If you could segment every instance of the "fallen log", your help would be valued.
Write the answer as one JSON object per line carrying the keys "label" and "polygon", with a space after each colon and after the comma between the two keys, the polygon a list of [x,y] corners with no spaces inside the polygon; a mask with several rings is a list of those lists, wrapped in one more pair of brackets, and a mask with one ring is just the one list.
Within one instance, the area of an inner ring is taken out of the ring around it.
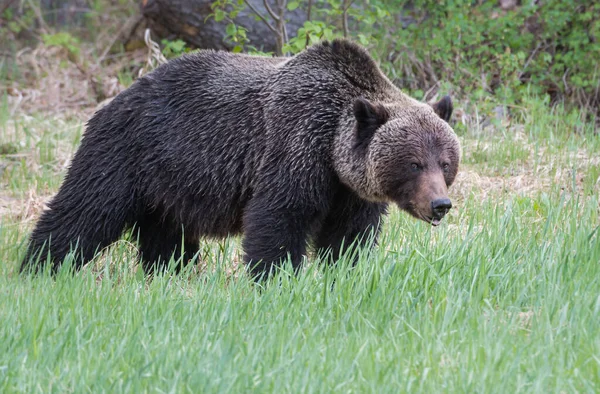
{"label": "fallen log", "polygon": [[[141,8],[142,12],[154,34],[161,38],[180,38],[193,47],[198,48],[222,49],[231,50],[235,44],[223,40],[226,35],[226,27],[229,22],[225,20],[218,22],[208,15],[213,13],[211,6],[214,0],[143,0]],[[276,36],[263,21],[259,20],[251,8],[247,7],[238,14],[234,20],[236,24],[247,29],[247,36],[249,40],[249,44],[264,52],[274,52],[276,47]],[[287,22],[287,30],[294,33],[301,27],[306,19],[306,12],[299,9],[292,11],[287,11],[285,15]],[[249,0],[252,5],[266,17],[268,14],[261,0]]]}

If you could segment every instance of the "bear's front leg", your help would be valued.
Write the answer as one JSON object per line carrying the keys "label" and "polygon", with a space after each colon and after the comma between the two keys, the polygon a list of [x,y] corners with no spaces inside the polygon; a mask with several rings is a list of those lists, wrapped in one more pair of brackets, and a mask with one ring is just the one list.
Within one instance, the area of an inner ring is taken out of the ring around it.
{"label": "bear's front leg", "polygon": [[243,247],[245,254],[245,262],[249,265],[249,269],[252,276],[258,279],[262,276],[268,276],[272,273],[274,268],[289,258],[296,271],[299,267],[306,250],[308,233],[317,215],[315,209],[305,205],[298,206],[288,205],[278,206],[278,201],[262,198],[254,198],[247,207],[244,217],[244,232]]}
{"label": "bear's front leg", "polygon": [[321,257],[325,258],[333,263],[346,254],[351,255],[355,264],[359,254],[353,252],[365,247],[369,248],[376,244],[381,226],[382,216],[387,212],[387,205],[363,200],[347,189],[343,190],[337,193],[332,204],[332,208],[324,220],[321,228],[317,233],[315,239],[315,245]]}

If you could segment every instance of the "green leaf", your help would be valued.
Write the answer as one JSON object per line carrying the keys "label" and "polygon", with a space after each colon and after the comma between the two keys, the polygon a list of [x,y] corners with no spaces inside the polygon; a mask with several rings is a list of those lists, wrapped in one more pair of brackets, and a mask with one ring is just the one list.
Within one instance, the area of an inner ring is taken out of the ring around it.
{"label": "green leaf", "polygon": [[311,21],[305,21],[303,27],[307,30],[312,30],[313,28],[313,22]]}
{"label": "green leaf", "polygon": [[9,21],[8,24],[8,26],[9,30],[15,33],[19,33],[21,31],[21,27],[17,22],[13,21]]}
{"label": "green leaf", "polygon": [[288,3],[287,8],[289,11],[293,11],[299,7],[299,2],[295,1],[291,1],[293,2]]}
{"label": "green leaf", "polygon": [[382,19],[388,16],[389,15],[388,11],[379,7],[376,7],[377,13],[377,17],[380,19]]}
{"label": "green leaf", "polygon": [[235,24],[233,23],[229,23],[226,27],[226,33],[228,36],[232,36],[236,34],[237,30],[237,28]]}
{"label": "green leaf", "polygon": [[214,18],[216,22],[218,22],[222,21],[225,17],[225,12],[221,9],[216,9],[215,11]]}
{"label": "green leaf", "polygon": [[358,34],[358,38],[360,43],[365,46],[368,45],[369,41],[365,35],[363,34]]}

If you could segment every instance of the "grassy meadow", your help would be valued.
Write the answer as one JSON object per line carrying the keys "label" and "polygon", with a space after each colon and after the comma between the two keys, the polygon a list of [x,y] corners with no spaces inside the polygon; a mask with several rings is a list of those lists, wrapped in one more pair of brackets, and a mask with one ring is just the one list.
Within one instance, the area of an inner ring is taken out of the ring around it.
{"label": "grassy meadow", "polygon": [[394,209],[387,219],[379,247],[371,253],[361,253],[359,265],[352,270],[344,260],[329,268],[313,260],[297,277],[286,268],[265,285],[254,285],[239,268],[239,239],[202,243],[201,264],[180,275],[160,275],[149,282],[135,265],[135,243],[125,237],[77,275],[21,277],[16,272],[28,235],[46,201],[55,193],[81,137],[86,116],[29,115],[13,110],[5,98],[0,107],[0,392],[201,392],[436,393],[440,392],[491,393],[591,393],[600,392],[600,137],[582,116],[532,98],[510,109],[511,118],[495,119],[484,106],[458,109],[455,127],[463,145],[463,165],[450,195],[455,206],[439,228],[432,228]]}

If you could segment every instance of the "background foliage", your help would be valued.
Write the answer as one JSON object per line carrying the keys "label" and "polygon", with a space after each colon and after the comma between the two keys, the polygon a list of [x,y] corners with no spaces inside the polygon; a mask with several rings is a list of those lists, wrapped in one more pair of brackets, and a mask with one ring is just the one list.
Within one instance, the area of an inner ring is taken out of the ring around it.
{"label": "background foliage", "polygon": [[[600,3],[588,0],[563,1],[559,0],[500,1],[470,0],[268,0],[274,15],[256,13],[256,24],[268,23],[273,27],[273,40],[281,41],[280,53],[289,55],[297,53],[309,45],[323,39],[348,36],[366,45],[398,85],[421,98],[429,99],[440,90],[453,93],[465,99],[486,100],[509,105],[520,103],[525,94],[546,95],[550,104],[563,101],[597,116],[600,103]],[[41,41],[48,45],[64,46],[72,55],[79,52],[76,47],[82,41],[98,40],[118,32],[125,18],[139,13],[139,3],[129,0],[42,1],[38,8],[30,1],[9,1],[0,14],[0,42],[3,46],[2,65],[5,76],[10,52],[17,52],[19,44]],[[212,5],[212,13],[206,18],[213,18],[225,25],[223,40],[234,43],[233,50],[263,53],[258,43],[249,41],[246,34],[249,29],[235,24],[235,16],[250,4],[245,0],[216,0]],[[167,57],[177,56],[192,49],[175,36],[160,41]],[[307,11],[307,20],[298,31],[286,31],[286,14],[299,9]],[[67,18],[57,18],[53,9],[66,4],[77,6],[80,11]],[[127,49],[119,39],[110,43],[111,53]],[[284,15],[280,24],[273,18]],[[101,46],[96,52],[105,50]]]}
{"label": "background foliage", "polygon": [[[565,97],[573,100],[574,104],[582,106],[598,106],[600,43],[600,3],[589,1],[567,1],[553,0],[525,2],[513,9],[504,10],[492,1],[475,2],[468,0],[433,1],[432,0],[412,1],[410,15],[415,22],[393,32],[388,51],[394,53],[390,61],[395,68],[402,71],[398,76],[404,84],[414,89],[423,88],[436,83],[446,82],[465,93],[495,94],[507,101],[518,101],[526,90],[549,95],[554,102]],[[407,10],[408,1],[398,1],[392,6]]]}

